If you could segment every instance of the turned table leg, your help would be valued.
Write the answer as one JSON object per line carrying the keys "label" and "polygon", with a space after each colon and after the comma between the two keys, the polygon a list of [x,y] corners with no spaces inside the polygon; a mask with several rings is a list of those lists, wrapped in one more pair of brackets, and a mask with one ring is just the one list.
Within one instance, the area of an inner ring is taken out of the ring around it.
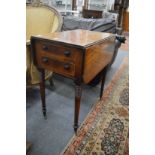
{"label": "turned table leg", "polygon": [[81,83],[76,83],[75,81],[75,105],[74,120],[74,130],[76,134],[78,127],[79,112],[80,110],[80,103],[82,91]]}
{"label": "turned table leg", "polygon": [[100,95],[100,100],[102,96],[103,95],[103,91],[105,82],[106,75],[108,68],[108,66],[107,66],[103,69],[102,78],[101,84]]}
{"label": "turned table leg", "polygon": [[46,119],[46,107],[45,94],[45,71],[44,70],[40,70],[40,80],[41,78],[40,85],[40,92],[42,104],[42,110],[44,118]]}

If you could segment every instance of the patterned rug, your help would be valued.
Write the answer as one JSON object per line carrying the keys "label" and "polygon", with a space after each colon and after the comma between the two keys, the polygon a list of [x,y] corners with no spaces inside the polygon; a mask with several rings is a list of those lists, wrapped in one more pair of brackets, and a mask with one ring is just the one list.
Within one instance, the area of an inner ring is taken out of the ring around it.
{"label": "patterned rug", "polygon": [[105,90],[103,95],[101,101],[99,101],[95,104],[90,112],[87,116],[80,128],[78,130],[77,136],[73,137],[62,153],[62,155],[129,155],[129,134],[128,130],[129,126],[129,92],[128,69],[128,58],[125,58],[122,64],[112,80]]}

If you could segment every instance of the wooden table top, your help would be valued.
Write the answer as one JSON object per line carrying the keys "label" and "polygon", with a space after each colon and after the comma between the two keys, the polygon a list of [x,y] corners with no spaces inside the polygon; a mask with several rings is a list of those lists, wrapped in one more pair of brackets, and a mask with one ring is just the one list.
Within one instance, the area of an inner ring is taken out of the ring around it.
{"label": "wooden table top", "polygon": [[65,31],[52,33],[37,35],[36,35],[32,37],[43,39],[47,39],[53,41],[61,42],[74,45],[77,46],[83,47],[87,47],[102,41],[109,38],[109,37],[113,37],[116,35],[109,33],[105,33],[92,31],[79,29],[75,29],[77,30]]}

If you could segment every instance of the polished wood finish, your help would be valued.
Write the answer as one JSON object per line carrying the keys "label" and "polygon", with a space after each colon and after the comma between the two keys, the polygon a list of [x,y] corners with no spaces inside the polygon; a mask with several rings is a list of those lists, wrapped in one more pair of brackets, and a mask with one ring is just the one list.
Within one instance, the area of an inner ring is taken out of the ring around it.
{"label": "polished wood finish", "polygon": [[119,15],[118,18],[118,25],[117,26],[122,28],[123,24],[123,19],[124,21],[123,17],[124,19],[124,13],[127,8],[128,8],[129,4],[129,0],[115,0],[114,9],[116,13],[117,11]]}
{"label": "polished wood finish", "polygon": [[[40,68],[47,68],[47,69],[64,75],[68,77],[73,78],[77,73],[79,71],[74,69],[77,68],[81,62],[81,50],[74,47],[71,48],[68,46],[61,45],[61,49],[60,46],[60,45],[53,44],[52,45],[50,41],[45,41],[37,40],[35,43],[35,47],[37,51],[38,54],[36,55],[37,57],[37,66]],[[45,49],[46,46],[46,51]]]}
{"label": "polished wood finish", "polygon": [[115,38],[110,38],[106,40],[105,39],[104,43],[102,42],[98,44],[93,45],[87,48],[86,51],[85,57],[84,66],[83,80],[86,84],[90,82],[94,77],[94,75],[96,75],[100,72],[101,72],[104,67],[111,62],[111,59],[113,55],[114,48],[114,42]]}
{"label": "polished wood finish", "polygon": [[72,0],[72,10],[76,10],[77,8],[76,4],[76,0]]}
{"label": "polished wood finish", "polygon": [[75,109],[74,116],[74,131],[76,132],[78,128],[78,120],[79,118],[80,104],[82,92],[81,81],[75,81],[75,107],[74,111]]}
{"label": "polished wood finish", "polygon": [[45,34],[36,35],[31,37],[33,39],[37,38],[35,39],[39,40],[48,42],[47,41],[51,42],[49,43],[54,43],[55,47],[57,45],[59,46],[61,44],[65,46],[63,47],[76,47],[78,49],[83,49],[92,45],[94,45],[98,43],[102,42],[110,38],[116,37],[114,36],[116,35],[109,33],[105,33],[92,31],[79,29],[74,30],[68,31],[57,32]]}
{"label": "polished wood finish", "polygon": [[124,11],[123,16],[123,31],[128,32],[129,32],[129,12],[128,11]]}
{"label": "polished wood finish", "polygon": [[86,18],[102,18],[102,11],[95,10],[91,10],[83,9],[82,14],[83,17]]}
{"label": "polished wood finish", "polygon": [[[115,40],[115,35],[108,33],[104,33],[79,29],[79,30],[66,31],[62,32],[58,32],[50,34],[44,34],[36,36],[32,36],[31,41],[33,52],[34,63],[41,72],[41,83],[40,87],[41,91],[41,95],[43,106],[43,110],[45,117],[46,115],[44,83],[43,76],[44,78],[44,69],[50,70],[63,76],[73,79],[75,83],[75,107],[74,126],[74,130],[77,131],[78,126],[78,122],[80,107],[80,102],[82,90],[81,85],[83,83],[88,83],[100,72],[109,64],[112,58],[114,50]],[[104,83],[102,82],[102,92]]]}

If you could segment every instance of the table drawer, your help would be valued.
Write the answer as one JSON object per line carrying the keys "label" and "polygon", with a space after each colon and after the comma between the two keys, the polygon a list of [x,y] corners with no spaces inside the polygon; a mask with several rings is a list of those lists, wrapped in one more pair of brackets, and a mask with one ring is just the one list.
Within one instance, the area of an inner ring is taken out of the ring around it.
{"label": "table drawer", "polygon": [[37,50],[41,52],[41,54],[42,54],[46,53],[51,55],[52,56],[57,58],[58,57],[60,59],[72,60],[75,61],[77,57],[78,53],[76,52],[80,52],[77,49],[69,47],[64,46],[54,45],[48,42],[41,41],[41,42],[38,41],[36,45],[38,47],[36,48],[40,50]]}
{"label": "table drawer", "polygon": [[50,70],[56,73],[58,73],[65,76],[74,77],[75,73],[75,64],[73,62],[65,61],[58,61],[60,60],[50,58],[45,56],[41,56],[39,62],[38,62],[40,67],[45,69]]}

